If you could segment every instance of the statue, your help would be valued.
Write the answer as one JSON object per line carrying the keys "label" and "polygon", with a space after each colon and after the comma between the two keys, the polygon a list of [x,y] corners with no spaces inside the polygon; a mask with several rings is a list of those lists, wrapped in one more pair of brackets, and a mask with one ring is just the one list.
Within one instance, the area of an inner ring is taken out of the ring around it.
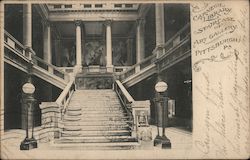
{"label": "statue", "polygon": [[86,47],[85,47],[86,49],[85,62],[87,66],[90,65],[105,65],[105,49],[104,45],[100,42],[96,41],[97,42],[90,42],[86,43]]}

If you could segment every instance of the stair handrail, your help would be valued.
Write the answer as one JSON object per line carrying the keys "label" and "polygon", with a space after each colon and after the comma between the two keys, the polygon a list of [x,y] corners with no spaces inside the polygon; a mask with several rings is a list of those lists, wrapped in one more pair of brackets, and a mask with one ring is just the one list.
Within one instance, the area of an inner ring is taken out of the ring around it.
{"label": "stair handrail", "polygon": [[70,81],[64,89],[59,96],[56,101],[56,104],[60,107],[61,115],[61,119],[62,119],[66,110],[70,100],[75,90],[74,79],[71,79]]}
{"label": "stair handrail", "polygon": [[35,51],[34,51],[30,48],[25,47],[23,44],[22,44],[9,33],[5,30],[4,31],[4,42],[7,46],[12,48],[15,52],[13,52],[20,56],[27,61],[31,61],[32,62],[39,67],[46,70],[50,73],[60,78],[61,78],[67,82],[69,81],[69,74],[61,70],[55,66],[51,64],[48,63],[42,59],[37,56],[36,55]]}
{"label": "stair handrail", "polygon": [[[133,98],[122,84],[119,80],[115,80],[115,91],[119,90],[118,89],[122,91],[120,92],[124,95],[124,99],[125,98],[127,102],[131,103],[135,101]],[[118,87],[120,88],[117,88]]]}
{"label": "stair handrail", "polygon": [[65,72],[59,68],[57,68],[57,67],[53,65],[48,63],[39,57],[34,55],[35,54],[32,54],[32,58],[36,65],[41,68],[46,70],[50,73],[60,78],[61,78],[67,82],[69,81],[70,77],[68,73],[66,72]]}
{"label": "stair handrail", "polygon": [[129,124],[131,129],[134,130],[134,119],[133,115],[132,104],[135,100],[132,97],[128,92],[126,89],[119,80],[115,80],[114,87],[114,89],[118,96],[122,105],[127,113],[129,117],[130,122]]}
{"label": "stair handrail", "polygon": [[9,33],[5,30],[4,31],[4,42],[6,46],[7,44],[7,46],[12,48],[16,53],[16,54],[20,56],[24,59],[28,61],[30,61],[32,57],[31,58],[32,53],[30,52],[26,52],[26,47],[22,44]]}
{"label": "stair handrail", "polygon": [[140,116],[145,118],[145,123],[144,127],[149,127],[148,120],[148,118],[150,114],[150,104],[149,100],[137,101],[134,100],[127,90],[119,80],[115,80],[114,87],[114,89],[118,96],[122,105],[126,111],[129,117],[130,122],[129,125],[131,129],[132,133],[132,136],[138,138],[140,137],[138,133],[138,128],[140,125],[140,123],[138,119]]}

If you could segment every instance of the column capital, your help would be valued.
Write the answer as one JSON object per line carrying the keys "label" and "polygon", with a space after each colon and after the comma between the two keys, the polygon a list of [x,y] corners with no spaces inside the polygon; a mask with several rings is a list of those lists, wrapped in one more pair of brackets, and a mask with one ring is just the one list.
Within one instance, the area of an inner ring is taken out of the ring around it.
{"label": "column capital", "polygon": [[108,19],[104,21],[104,25],[107,26],[111,26],[112,22],[112,20],[110,19]]}
{"label": "column capital", "polygon": [[136,20],[137,27],[138,26],[144,26],[145,24],[145,19],[144,18],[140,18]]}
{"label": "column capital", "polygon": [[83,24],[81,20],[76,20],[74,21],[76,26],[82,26]]}

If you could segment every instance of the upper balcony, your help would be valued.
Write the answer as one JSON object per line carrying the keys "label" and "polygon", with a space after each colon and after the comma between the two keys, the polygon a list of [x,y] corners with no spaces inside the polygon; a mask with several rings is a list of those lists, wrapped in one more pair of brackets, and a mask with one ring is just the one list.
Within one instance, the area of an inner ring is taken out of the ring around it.
{"label": "upper balcony", "polygon": [[137,12],[139,8],[139,4],[131,4],[125,3],[127,4],[119,3],[102,3],[98,2],[100,3],[90,3],[72,4],[48,4],[46,5],[50,13],[51,12],[71,12],[80,11],[84,12],[95,11],[132,11]]}
{"label": "upper balcony", "polygon": [[107,19],[111,19],[115,21],[126,21],[133,20],[133,21],[139,18],[144,14],[145,14],[147,9],[150,5],[148,4],[125,3],[119,3],[98,2],[94,3],[77,3],[55,4],[46,4],[42,5],[41,3],[40,7],[47,13],[49,21],[71,21],[76,19],[80,19],[86,21],[102,21]]}

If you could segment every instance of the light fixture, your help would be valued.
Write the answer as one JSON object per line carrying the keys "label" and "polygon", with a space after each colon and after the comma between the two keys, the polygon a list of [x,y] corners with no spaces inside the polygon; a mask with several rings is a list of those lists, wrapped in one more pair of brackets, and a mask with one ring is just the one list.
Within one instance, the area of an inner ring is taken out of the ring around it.
{"label": "light fixture", "polygon": [[23,92],[27,94],[33,94],[35,90],[35,86],[31,83],[27,82],[29,83],[25,83],[22,87]]}
{"label": "light fixture", "polygon": [[[161,94],[154,99],[156,105],[155,106],[156,117],[157,123],[157,134],[154,140],[154,146],[156,146],[160,144],[162,144],[162,149],[171,148],[171,144],[170,139],[168,139],[165,133],[165,129],[167,125],[168,121],[168,100],[167,96],[163,94],[167,89],[168,87],[167,83],[160,81],[155,86],[155,90]],[[160,136],[159,131],[159,127],[162,127],[162,136]]]}
{"label": "light fixture", "polygon": [[155,89],[158,93],[162,93],[166,91],[168,87],[167,83],[166,83],[162,81],[160,82],[159,82],[155,85]]}
{"label": "light fixture", "polygon": [[23,93],[21,101],[24,111],[25,115],[26,131],[26,135],[25,139],[21,142],[20,146],[20,150],[29,150],[35,148],[37,148],[37,141],[34,137],[34,116],[33,114],[35,105],[37,101],[36,100],[34,97],[33,93],[35,92],[35,87],[31,82],[31,78],[29,77],[27,82],[22,86],[22,89]]}

